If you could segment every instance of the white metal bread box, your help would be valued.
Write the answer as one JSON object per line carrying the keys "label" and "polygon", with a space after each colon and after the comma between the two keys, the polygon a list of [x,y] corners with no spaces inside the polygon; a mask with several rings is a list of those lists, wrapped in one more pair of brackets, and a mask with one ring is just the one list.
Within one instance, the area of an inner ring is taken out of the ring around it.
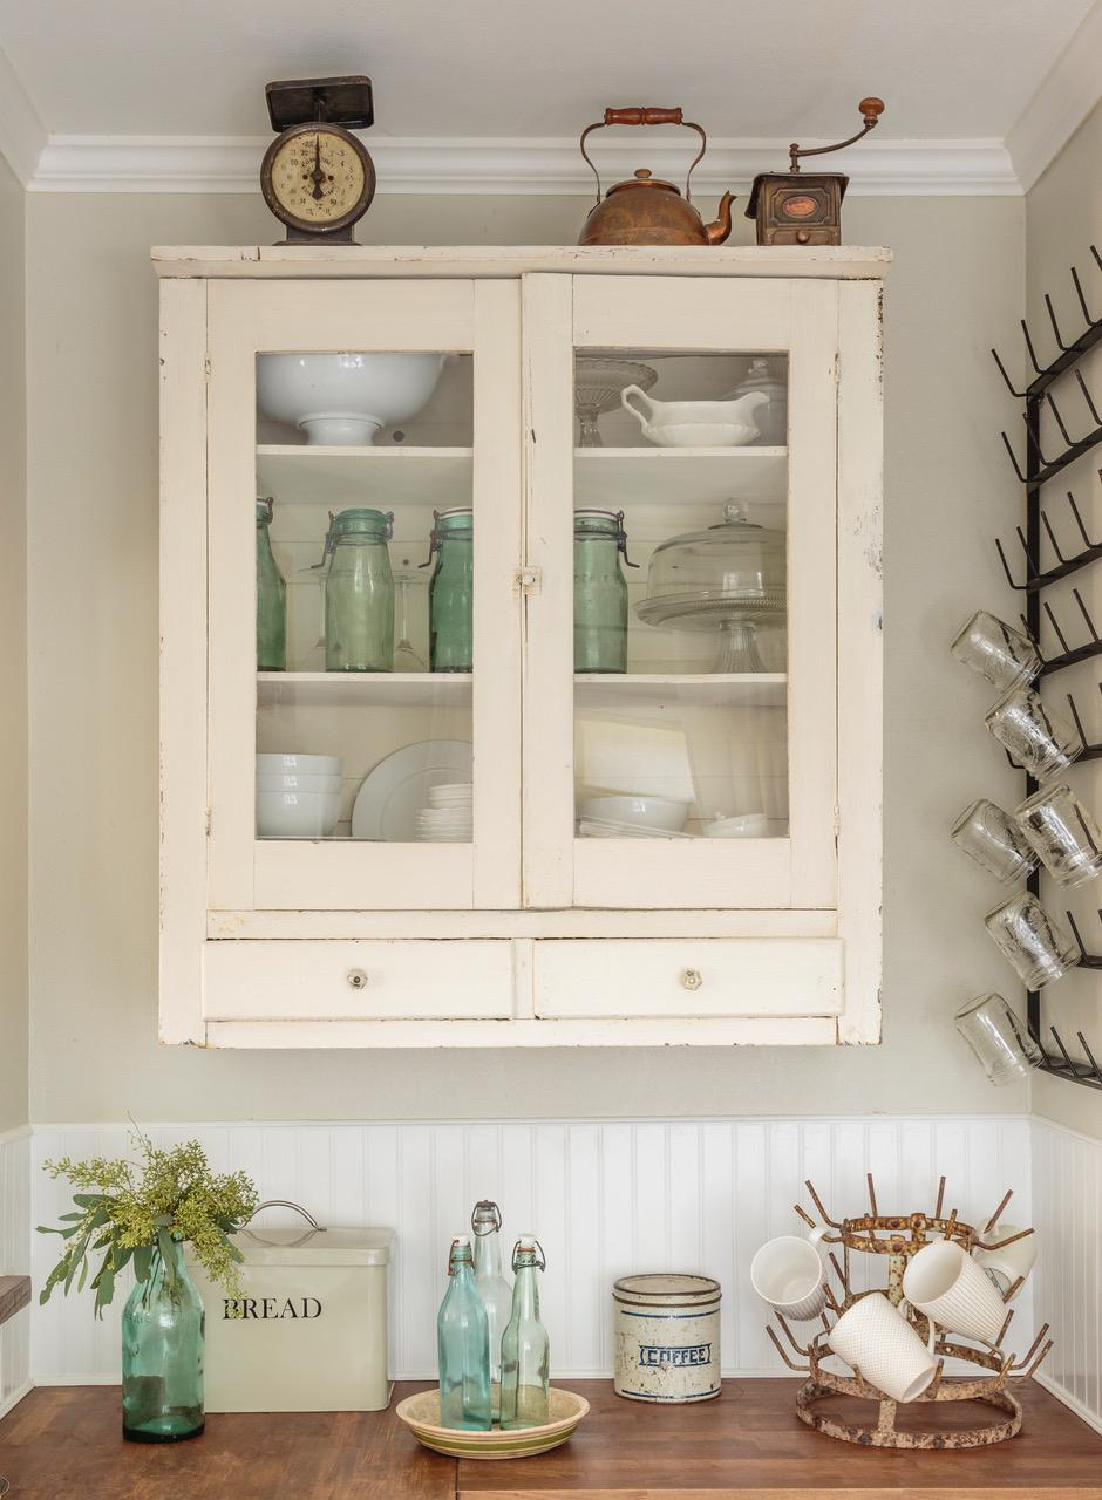
{"label": "white metal bread box", "polygon": [[391,1390],[387,1372],[388,1328],[387,1276],[394,1231],[388,1229],[311,1227],[246,1229],[231,1238],[243,1255],[240,1296],[232,1297],[208,1280],[190,1256],[188,1268],[205,1304],[205,1407],[212,1412],[373,1411],[387,1408]]}

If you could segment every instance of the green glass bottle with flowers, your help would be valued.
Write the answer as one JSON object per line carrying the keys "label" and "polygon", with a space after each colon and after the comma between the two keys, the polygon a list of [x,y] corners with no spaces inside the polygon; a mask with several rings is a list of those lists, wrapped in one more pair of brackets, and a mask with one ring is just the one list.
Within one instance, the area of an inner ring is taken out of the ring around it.
{"label": "green glass bottle with flowers", "polygon": [[122,1375],[123,1437],[135,1442],[168,1443],[199,1436],[204,1428],[203,1383],[204,1309],[182,1257],[182,1246],[188,1242],[206,1274],[233,1295],[239,1294],[237,1264],[242,1258],[229,1236],[249,1221],[258,1204],[258,1192],[245,1173],[214,1174],[198,1141],[159,1150],[143,1132],[135,1131],[133,1157],[113,1160],[100,1157],[78,1162],[66,1157],[43,1163],[51,1178],[65,1178],[74,1188],[75,1211],[61,1215],[59,1227],[40,1226],[39,1232],[60,1234],[67,1246],[39,1296],[44,1304],[55,1289],[82,1291],[87,1283],[91,1258],[104,1253],[91,1279],[97,1318],[114,1297],[116,1278],[129,1264],[136,1279],[122,1315]]}

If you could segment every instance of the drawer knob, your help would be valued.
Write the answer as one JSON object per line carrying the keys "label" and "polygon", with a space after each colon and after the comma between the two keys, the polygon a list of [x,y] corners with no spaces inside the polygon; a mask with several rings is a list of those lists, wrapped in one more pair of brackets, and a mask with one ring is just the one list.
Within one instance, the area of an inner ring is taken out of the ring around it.
{"label": "drawer knob", "polygon": [[347,981],[352,988],[358,990],[364,989],[368,983],[368,975],[363,969],[353,969],[348,972],[347,977]]}
{"label": "drawer knob", "polygon": [[691,968],[687,968],[681,972],[680,980],[682,987],[689,991],[695,991],[701,988],[703,981],[703,977],[699,970]]}

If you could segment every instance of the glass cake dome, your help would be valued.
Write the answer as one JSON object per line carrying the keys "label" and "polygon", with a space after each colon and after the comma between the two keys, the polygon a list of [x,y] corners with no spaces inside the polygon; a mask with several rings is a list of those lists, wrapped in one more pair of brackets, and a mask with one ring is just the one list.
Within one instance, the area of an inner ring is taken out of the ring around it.
{"label": "glass cake dome", "polygon": [[675,536],[656,547],[649,564],[646,596],[637,607],[637,615],[644,624],[691,631],[717,631],[721,638],[713,671],[728,673],[763,671],[755,639],[758,626],[783,623],[786,609],[786,533],[747,522],[743,506],[733,503],[726,505],[723,520],[707,529]]}

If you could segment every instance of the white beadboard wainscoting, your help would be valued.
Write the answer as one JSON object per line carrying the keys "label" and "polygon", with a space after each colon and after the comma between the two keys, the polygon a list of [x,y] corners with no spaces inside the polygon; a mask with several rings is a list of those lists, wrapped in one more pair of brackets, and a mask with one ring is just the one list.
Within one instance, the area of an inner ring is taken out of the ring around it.
{"label": "white beadboard wainscoting", "polygon": [[[31,1198],[30,1173],[31,1133],[28,1127],[0,1134],[0,1275],[25,1275],[30,1268]],[[31,1308],[25,1308],[0,1326],[0,1417],[30,1389],[30,1366]]]}
{"label": "white beadboard wainscoting", "polygon": [[[398,1231],[391,1281],[391,1374],[397,1378],[430,1378],[435,1372],[435,1312],[444,1288],[449,1235],[467,1228],[476,1198],[495,1197],[502,1206],[507,1243],[528,1229],[538,1233],[548,1257],[541,1302],[560,1379],[611,1374],[611,1285],[626,1272],[670,1270],[708,1273],[722,1283],[722,1365],[725,1374],[787,1374],[765,1336],[763,1309],[749,1286],[749,1262],[763,1239],[801,1229],[791,1206],[810,1203],[803,1182],[810,1176],[834,1217],[859,1215],[866,1206],[865,1173],[872,1170],[882,1213],[934,1208],[939,1173],[948,1177],[946,1204],[974,1223],[989,1217],[1007,1185],[1015,1191],[1014,1212],[1029,1221],[1031,1197],[1030,1122],[1023,1117],[751,1119],[701,1121],[178,1125],[149,1130],[158,1145],[199,1137],[217,1170],[240,1168],[252,1174],[265,1198],[287,1198],[307,1206],[324,1224],[382,1224]],[[34,1307],[31,1374],[37,1383],[94,1383],[119,1379],[119,1317],[129,1282],[101,1322],[94,1320],[89,1293]],[[42,1160],[60,1155],[121,1154],[127,1148],[127,1127],[35,1126],[33,1141],[33,1223],[50,1223],[69,1206],[66,1188],[40,1172]],[[33,1235],[34,1281],[40,1287],[58,1246],[55,1237]],[[1020,1298],[1011,1345],[1024,1350],[1033,1334],[1030,1288]]]}
{"label": "white beadboard wainscoting", "polygon": [[1102,1160],[1102,1143],[1040,1118],[1031,1121],[1033,1159],[1034,1223],[1041,1240],[1037,1266],[1033,1276],[1036,1323],[1048,1322],[1055,1344],[1041,1372],[1041,1382],[1093,1426],[1102,1432]]}

